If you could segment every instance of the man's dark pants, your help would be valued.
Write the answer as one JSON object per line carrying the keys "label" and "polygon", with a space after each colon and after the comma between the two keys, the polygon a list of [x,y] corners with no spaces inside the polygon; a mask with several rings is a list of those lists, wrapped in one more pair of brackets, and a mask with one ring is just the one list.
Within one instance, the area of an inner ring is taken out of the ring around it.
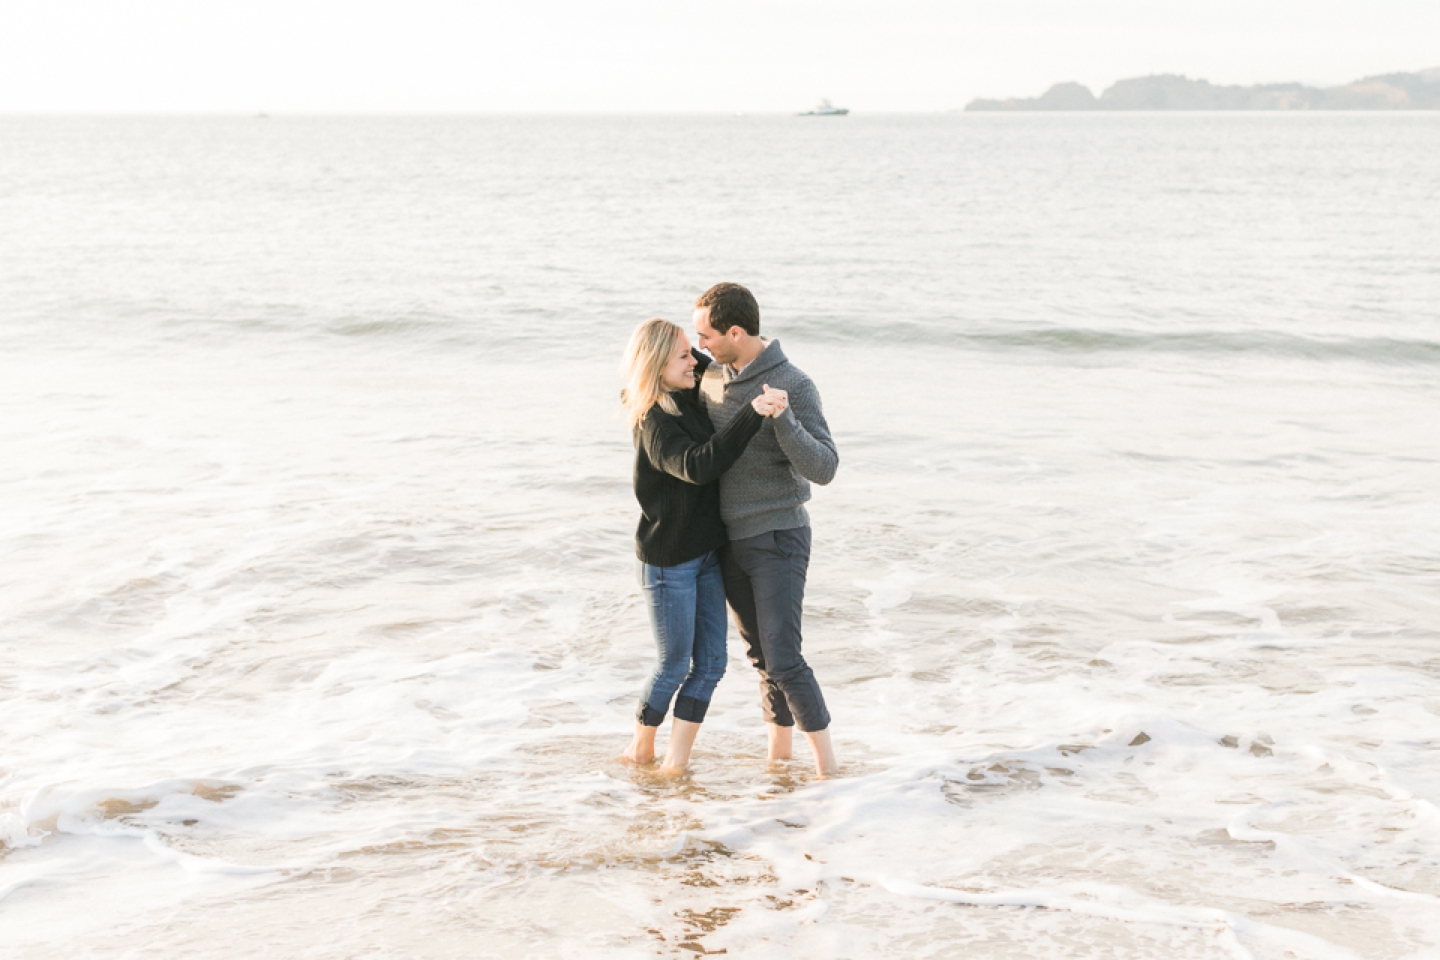
{"label": "man's dark pants", "polygon": [[801,654],[801,617],[811,543],[809,526],[794,529],[774,531],[729,543],[720,553],[727,600],[750,659],[761,675],[762,708],[766,722],[782,726],[798,725],[802,732],[817,732],[827,728],[831,719],[813,673]]}

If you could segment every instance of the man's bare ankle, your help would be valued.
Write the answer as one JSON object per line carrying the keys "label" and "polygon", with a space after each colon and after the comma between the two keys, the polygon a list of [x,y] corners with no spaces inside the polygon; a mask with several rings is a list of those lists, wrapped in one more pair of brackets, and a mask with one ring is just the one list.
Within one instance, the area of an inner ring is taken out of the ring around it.
{"label": "man's bare ankle", "polygon": [[768,748],[767,755],[770,762],[787,761],[793,759],[793,728],[771,723],[768,729]]}

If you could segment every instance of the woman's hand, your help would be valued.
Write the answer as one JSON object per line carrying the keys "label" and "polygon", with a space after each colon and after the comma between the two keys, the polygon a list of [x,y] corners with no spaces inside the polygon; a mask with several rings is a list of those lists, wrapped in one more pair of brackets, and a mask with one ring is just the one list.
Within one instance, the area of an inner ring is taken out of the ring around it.
{"label": "woman's hand", "polygon": [[779,417],[788,406],[788,394],[785,390],[772,389],[766,383],[763,387],[764,392],[753,399],[751,404],[757,412],[763,416],[770,417]]}

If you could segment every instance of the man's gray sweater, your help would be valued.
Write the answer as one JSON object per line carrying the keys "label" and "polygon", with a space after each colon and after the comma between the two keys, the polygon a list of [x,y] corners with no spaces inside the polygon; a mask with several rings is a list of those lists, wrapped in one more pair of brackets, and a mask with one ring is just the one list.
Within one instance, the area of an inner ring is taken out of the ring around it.
{"label": "man's gray sweater", "polygon": [[720,510],[729,537],[734,541],[773,531],[808,526],[809,519],[804,503],[810,499],[810,483],[829,484],[838,468],[838,453],[822,411],[820,396],[812,381],[786,358],[778,340],[769,340],[760,354],[736,376],[728,364],[714,363],[705,371],[699,389],[709,415],[717,431],[764,390],[764,385],[787,391],[789,400],[786,411],[776,418],[766,420],[738,461],[720,479]]}

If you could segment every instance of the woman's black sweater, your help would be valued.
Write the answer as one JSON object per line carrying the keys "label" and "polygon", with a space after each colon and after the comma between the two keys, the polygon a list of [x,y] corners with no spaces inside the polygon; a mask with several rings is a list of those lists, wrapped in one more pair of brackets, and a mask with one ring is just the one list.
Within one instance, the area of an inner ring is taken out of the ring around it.
{"label": "woman's black sweater", "polygon": [[697,353],[696,388],[671,393],[679,412],[677,417],[654,405],[635,429],[634,492],[643,512],[636,533],[636,552],[640,560],[653,566],[673,566],[690,561],[728,542],[720,513],[718,478],[738,459],[765,419],[748,405],[717,434],[697,392],[702,373],[712,360]]}

